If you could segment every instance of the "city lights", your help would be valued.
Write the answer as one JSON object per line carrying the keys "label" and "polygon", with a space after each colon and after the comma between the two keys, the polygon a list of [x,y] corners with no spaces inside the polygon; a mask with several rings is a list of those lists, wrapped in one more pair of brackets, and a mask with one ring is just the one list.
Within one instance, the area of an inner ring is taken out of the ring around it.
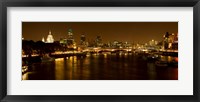
{"label": "city lights", "polygon": [[178,22],[23,22],[22,33],[23,31],[22,38],[22,80],[93,80],[177,80],[178,78]]}

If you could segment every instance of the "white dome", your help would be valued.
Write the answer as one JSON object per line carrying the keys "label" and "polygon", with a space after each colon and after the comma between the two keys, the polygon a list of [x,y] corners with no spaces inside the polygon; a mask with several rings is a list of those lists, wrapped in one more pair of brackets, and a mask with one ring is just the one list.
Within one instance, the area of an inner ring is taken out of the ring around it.
{"label": "white dome", "polygon": [[46,42],[49,43],[53,43],[54,41],[53,35],[51,35],[51,31],[50,30],[48,37],[47,35],[47,39]]}

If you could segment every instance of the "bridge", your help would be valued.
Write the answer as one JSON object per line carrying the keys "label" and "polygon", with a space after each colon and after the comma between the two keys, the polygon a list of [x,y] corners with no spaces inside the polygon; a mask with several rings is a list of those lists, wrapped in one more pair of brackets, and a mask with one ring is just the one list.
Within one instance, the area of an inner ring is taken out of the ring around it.
{"label": "bridge", "polygon": [[98,53],[107,52],[118,52],[122,51],[125,52],[129,52],[133,50],[129,48],[107,48],[93,47],[89,47],[85,49],[84,48],[83,52],[94,52]]}
{"label": "bridge", "polygon": [[81,57],[85,57],[87,53],[83,52],[79,52],[75,51],[76,52],[62,52],[64,53],[61,52],[57,53],[59,52],[55,53],[57,52],[51,54],[50,57],[59,58],[64,58],[74,56]]}
{"label": "bridge", "polygon": [[[133,49],[123,48],[107,48],[93,47],[89,47],[81,51],[57,51],[53,53],[52,53],[48,56],[52,57],[57,58],[64,58],[74,56],[81,57],[85,57],[88,53],[91,54],[95,54],[100,53],[98,54],[105,53],[122,53],[120,52],[125,53],[132,53],[133,51]],[[162,50],[159,50],[159,54],[158,52],[157,54],[169,56],[178,56],[178,51],[176,50],[164,50],[166,51]],[[37,54],[33,54],[32,53],[31,58],[39,58],[39,59],[42,57]],[[22,59],[25,60],[29,59],[28,58],[28,56],[26,55],[22,55]]]}

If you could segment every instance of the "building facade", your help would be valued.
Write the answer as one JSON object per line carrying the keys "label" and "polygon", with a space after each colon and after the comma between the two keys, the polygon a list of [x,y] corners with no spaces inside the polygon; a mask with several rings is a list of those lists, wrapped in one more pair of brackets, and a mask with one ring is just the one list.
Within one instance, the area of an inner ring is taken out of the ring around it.
{"label": "building facade", "polygon": [[47,43],[54,43],[54,39],[52,33],[51,35],[51,30],[50,30],[46,40],[46,42],[44,37],[43,36],[42,41],[42,42]]}
{"label": "building facade", "polygon": [[164,34],[163,39],[163,48],[161,49],[166,50],[178,50],[178,33],[174,34],[176,33],[172,33],[166,32],[166,34]]}

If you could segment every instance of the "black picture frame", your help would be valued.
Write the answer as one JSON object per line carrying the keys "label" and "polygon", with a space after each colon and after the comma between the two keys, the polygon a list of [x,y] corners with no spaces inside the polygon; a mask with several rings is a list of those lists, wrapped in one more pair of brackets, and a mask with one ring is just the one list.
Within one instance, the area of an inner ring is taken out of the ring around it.
{"label": "black picture frame", "polygon": [[[1,0],[0,3],[0,32],[1,30],[0,37],[0,92],[0,100],[3,102],[33,102],[37,101],[42,102],[52,102],[56,101],[61,102],[67,101],[68,102],[91,101],[89,102],[97,101],[110,102],[114,101],[123,102],[200,102],[200,93],[199,95],[200,87],[199,89],[200,81],[200,75],[199,64],[198,64],[200,56],[199,57],[200,46],[199,48],[200,42],[197,40],[200,39],[199,32],[200,34],[200,0]],[[66,95],[68,96],[62,95],[57,96],[55,95],[49,95],[51,96],[43,95],[42,96],[36,95],[32,96],[28,95],[7,95],[7,40],[7,7],[193,7],[193,26],[194,24],[193,33],[193,40],[194,38],[193,45],[193,59],[193,64],[194,68],[193,73],[193,91],[194,95],[174,95],[176,96],[170,95],[129,95],[108,95],[110,96],[104,95]]]}

